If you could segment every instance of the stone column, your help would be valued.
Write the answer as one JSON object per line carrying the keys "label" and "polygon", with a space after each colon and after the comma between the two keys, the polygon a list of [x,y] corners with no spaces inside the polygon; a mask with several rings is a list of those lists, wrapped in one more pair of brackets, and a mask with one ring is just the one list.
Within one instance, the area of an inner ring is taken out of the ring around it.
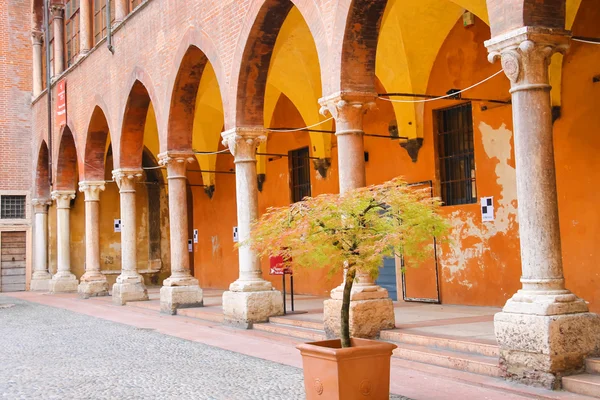
{"label": "stone column", "polygon": [[[262,322],[267,321],[269,317],[283,314],[283,298],[281,292],[274,290],[270,282],[263,279],[260,262],[256,252],[246,245],[241,245],[238,250],[239,254],[239,278],[231,284],[229,290],[223,294],[223,310],[226,322],[238,326],[248,328],[255,322]],[[236,193],[238,234],[241,244],[250,237],[251,223],[258,218],[258,190],[256,164],[256,152],[259,144],[266,139],[263,127],[243,127],[230,130],[222,133],[223,144],[228,147],[235,158],[234,162],[236,167]]]}
{"label": "stone column", "polygon": [[49,282],[52,277],[48,270],[48,208],[51,204],[51,200],[47,199],[33,199],[32,204],[34,208],[34,248],[33,271],[30,286],[30,291],[48,291],[49,287]]}
{"label": "stone column", "polygon": [[128,1],[126,0],[115,0],[115,23],[118,23],[124,20],[128,13]]}
{"label": "stone column", "polygon": [[173,315],[177,313],[177,308],[199,307],[203,305],[203,295],[197,279],[191,276],[190,272],[188,242],[188,217],[186,165],[194,160],[193,153],[167,152],[159,155],[160,164],[167,166],[168,178],[169,216],[170,230],[171,270],[171,276],[164,281],[160,293],[160,300],[161,312]]}
{"label": "stone column", "polygon": [[495,315],[495,332],[501,351],[501,364],[509,378],[554,389],[561,388],[561,376],[582,370],[584,357],[596,349],[600,325],[598,316],[589,312],[585,302],[566,289],[563,273],[553,146],[553,135],[548,68],[552,54],[566,51],[570,32],[529,27],[524,27],[491,39],[485,43],[490,53],[490,62],[500,58],[505,73],[511,83],[512,104],[515,144],[517,194],[519,206],[519,225],[522,271],[522,288],[506,304],[502,312]]}
{"label": "stone column", "polygon": [[43,37],[43,33],[39,31],[32,31],[32,47],[33,51],[32,64],[32,75],[33,81],[32,90],[34,98],[38,96],[42,92],[43,88],[43,78],[42,57]]}
{"label": "stone column", "polygon": [[[333,116],[336,122],[336,132],[338,151],[339,177],[340,193],[343,194],[350,190],[366,186],[366,175],[364,155],[364,143],[363,118],[365,113],[375,105],[376,94],[359,92],[342,92],[320,100],[322,114]],[[352,336],[370,338],[379,336],[379,332],[384,329],[393,329],[395,325],[393,302],[389,298],[387,290],[375,284],[371,276],[358,270],[356,281],[353,286],[351,296],[350,317],[350,332]],[[339,337],[340,325],[340,313],[343,295],[344,281],[341,285],[331,291],[331,299],[324,301],[324,325],[327,336],[331,338]]]}
{"label": "stone column", "polygon": [[92,0],[81,0],[80,5],[79,15],[80,19],[80,57],[88,53],[93,46],[93,37],[92,18],[93,14],[92,9]]}
{"label": "stone column", "polygon": [[57,272],[52,278],[49,284],[49,293],[56,293],[73,292],[77,291],[78,282],[74,274],[71,273],[70,256],[70,201],[75,198],[76,191],[61,190],[52,192],[52,199],[56,201],[57,211]]}
{"label": "stone column", "polygon": [[51,9],[53,20],[53,24],[54,38],[53,42],[54,46],[54,71],[53,76],[57,76],[64,72],[64,64],[65,60],[64,49],[64,5],[60,4],[52,4]]}
{"label": "stone column", "polygon": [[86,250],[85,273],[81,278],[78,290],[80,297],[85,298],[108,295],[108,283],[106,277],[101,273],[100,262],[99,229],[99,202],[100,192],[105,189],[105,181],[85,181],[79,183],[79,190],[85,194],[85,230]]}
{"label": "stone column", "polygon": [[118,305],[124,305],[129,301],[137,301],[148,300],[148,296],[143,277],[137,271],[137,245],[136,210],[136,184],[143,175],[143,171],[136,169],[119,169],[113,171],[113,178],[117,184],[120,190],[121,239],[121,247],[122,269],[121,274],[117,277],[116,282],[113,286],[112,294],[113,302]]}

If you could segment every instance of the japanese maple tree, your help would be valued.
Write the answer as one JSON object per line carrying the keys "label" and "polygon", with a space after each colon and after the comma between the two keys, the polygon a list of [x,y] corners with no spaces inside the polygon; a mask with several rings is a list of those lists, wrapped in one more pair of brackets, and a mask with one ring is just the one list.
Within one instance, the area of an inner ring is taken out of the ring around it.
{"label": "japanese maple tree", "polygon": [[376,278],[384,256],[401,255],[410,259],[412,266],[431,255],[432,238],[443,238],[447,228],[446,220],[437,212],[441,203],[439,199],[431,197],[430,189],[418,189],[408,186],[400,177],[382,184],[351,190],[343,194],[325,194],[303,200],[286,207],[270,208],[254,223],[249,243],[261,256],[282,255],[284,260],[292,260],[293,268],[328,268],[330,276],[343,268],[345,272],[345,280],[341,316],[341,335],[342,347],[350,347],[349,322],[350,294],[358,271]]}

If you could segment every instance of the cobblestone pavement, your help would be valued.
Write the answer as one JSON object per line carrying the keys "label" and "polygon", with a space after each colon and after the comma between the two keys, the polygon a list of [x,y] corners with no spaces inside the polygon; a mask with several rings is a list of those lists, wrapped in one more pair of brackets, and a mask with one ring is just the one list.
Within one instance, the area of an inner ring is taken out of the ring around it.
{"label": "cobblestone pavement", "polygon": [[[5,399],[233,399],[304,399],[304,393],[302,373],[300,369],[137,328],[12,298],[0,296],[0,398]],[[407,399],[392,395],[391,399]]]}

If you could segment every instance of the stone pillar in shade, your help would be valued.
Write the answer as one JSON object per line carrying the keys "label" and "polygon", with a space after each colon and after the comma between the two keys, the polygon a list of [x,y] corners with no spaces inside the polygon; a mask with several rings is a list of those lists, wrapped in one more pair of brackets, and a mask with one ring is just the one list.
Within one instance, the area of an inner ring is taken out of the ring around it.
{"label": "stone pillar in shade", "polygon": [[49,289],[50,293],[76,292],[78,284],[76,277],[71,272],[70,249],[70,203],[75,197],[76,192],[68,190],[61,190],[52,192],[52,199],[56,201],[57,215],[57,272],[52,278],[49,284]]}
{"label": "stone pillar in shade", "polygon": [[39,96],[43,89],[43,70],[42,63],[43,33],[39,31],[32,31],[32,47],[33,51],[32,62],[32,77],[33,81],[32,87],[33,97]]}
{"label": "stone pillar in shade", "polygon": [[84,181],[79,184],[80,191],[84,193],[85,197],[85,243],[86,247],[85,272],[81,278],[78,290],[80,297],[85,298],[108,295],[108,283],[106,277],[101,273],[100,262],[100,254],[99,235],[100,231],[99,208],[100,192],[105,189],[105,185],[104,181]]}
{"label": "stone pillar in shade", "polygon": [[[343,194],[350,190],[366,186],[366,175],[364,153],[364,143],[363,118],[365,113],[374,106],[377,95],[373,93],[355,92],[344,92],[320,99],[321,113],[333,116],[336,123],[336,132],[338,152],[339,178],[340,193]],[[358,270],[356,281],[353,286],[351,295],[350,330],[351,335],[355,337],[373,338],[379,336],[379,332],[384,329],[393,329],[395,325],[393,302],[389,298],[387,290],[375,284],[371,276]],[[340,313],[343,295],[344,282],[331,291],[331,299],[325,301],[324,308],[324,324],[327,337],[339,337],[340,327]]]}
{"label": "stone pillar in shade", "polygon": [[92,7],[92,2],[95,0],[80,0],[80,13],[79,17],[80,29],[80,56],[87,54],[93,46],[93,27],[92,20],[93,16]]}
{"label": "stone pillar in shade", "polygon": [[189,262],[188,239],[188,213],[186,168],[188,163],[194,160],[194,153],[168,152],[159,155],[160,164],[167,166],[168,183],[170,239],[171,261],[171,276],[164,281],[160,293],[160,305],[162,313],[176,314],[178,308],[203,306],[203,295],[197,279],[191,276]]}
{"label": "stone pillar in shade", "polygon": [[52,202],[48,199],[33,199],[32,203],[34,210],[34,230],[33,253],[34,253],[32,278],[30,284],[30,291],[48,291],[49,287],[49,283],[52,277],[48,270],[48,208]]}
{"label": "stone pillar in shade", "polygon": [[519,206],[519,229],[521,249],[522,287],[506,304],[502,312],[495,315],[495,332],[501,351],[501,364],[509,378],[554,389],[561,388],[561,377],[581,370],[586,355],[598,350],[600,327],[599,316],[588,312],[587,303],[566,289],[563,272],[556,185],[552,119],[548,68],[552,54],[566,51],[569,44],[569,32],[530,27],[524,27],[493,38],[485,43],[490,53],[490,62],[500,58],[503,69],[511,84],[516,166],[517,195]]}
{"label": "stone pillar in shade", "polygon": [[54,51],[54,71],[53,76],[57,76],[64,72],[65,55],[64,50],[64,5],[60,4],[52,4],[51,9],[53,20],[53,27],[54,37],[53,41]]}
{"label": "stone pillar in shade", "polygon": [[112,291],[113,304],[124,305],[129,301],[137,301],[148,300],[148,296],[143,277],[137,271],[137,238],[136,215],[137,211],[136,206],[136,184],[143,175],[142,169],[119,169],[113,171],[113,178],[120,190],[121,239],[121,248],[122,268],[121,273],[117,278]]}
{"label": "stone pillar in shade", "polygon": [[[281,292],[274,290],[270,282],[263,279],[259,257],[254,250],[247,246],[242,245],[238,250],[239,254],[239,278],[231,284],[229,290],[223,294],[223,311],[227,323],[242,327],[250,327],[255,322],[262,322],[267,321],[269,317],[283,314],[283,300]],[[234,157],[236,172],[236,191],[237,217],[239,241],[243,243],[250,235],[251,223],[258,218],[258,189],[256,163],[256,153],[258,145],[267,138],[262,127],[239,127],[222,133],[223,144],[228,147]]]}
{"label": "stone pillar in shade", "polygon": [[128,0],[115,0],[114,5],[115,3],[115,24],[124,20],[128,13]]}

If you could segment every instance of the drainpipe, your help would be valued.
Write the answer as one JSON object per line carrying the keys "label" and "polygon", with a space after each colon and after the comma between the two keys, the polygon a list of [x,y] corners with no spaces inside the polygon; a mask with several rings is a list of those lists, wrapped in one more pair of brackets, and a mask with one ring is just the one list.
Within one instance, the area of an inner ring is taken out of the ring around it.
{"label": "drainpipe", "polygon": [[44,0],[44,30],[46,49],[46,79],[47,101],[48,145],[48,159],[49,177],[48,177],[50,189],[52,192],[53,180],[53,165],[52,160],[53,152],[52,141],[53,135],[52,112],[52,102],[51,79],[51,65],[50,60],[51,58],[49,42],[50,32],[49,14],[50,0]]}
{"label": "drainpipe", "polygon": [[106,25],[107,33],[107,47],[109,51],[113,54],[114,54],[114,48],[112,45],[112,32],[111,11],[111,2],[110,0],[106,0],[106,15],[107,27]]}

